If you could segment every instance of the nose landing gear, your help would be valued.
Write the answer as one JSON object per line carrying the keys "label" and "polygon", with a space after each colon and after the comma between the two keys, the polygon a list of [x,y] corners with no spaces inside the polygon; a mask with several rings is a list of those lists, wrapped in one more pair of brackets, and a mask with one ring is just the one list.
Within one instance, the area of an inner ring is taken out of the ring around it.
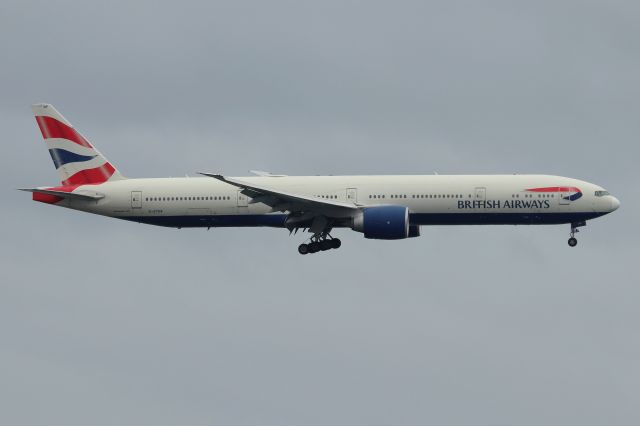
{"label": "nose landing gear", "polygon": [[299,254],[303,255],[315,253],[319,251],[324,251],[332,249],[338,249],[341,245],[341,239],[331,237],[328,233],[322,233],[320,234],[314,234],[310,239],[310,243],[304,243],[299,245],[298,250]]}
{"label": "nose landing gear", "polygon": [[574,235],[578,232],[579,232],[579,227],[586,226],[586,221],[581,221],[583,222],[577,222],[571,223],[571,228],[570,237],[568,240],[568,244],[571,248],[576,246],[578,242]]}

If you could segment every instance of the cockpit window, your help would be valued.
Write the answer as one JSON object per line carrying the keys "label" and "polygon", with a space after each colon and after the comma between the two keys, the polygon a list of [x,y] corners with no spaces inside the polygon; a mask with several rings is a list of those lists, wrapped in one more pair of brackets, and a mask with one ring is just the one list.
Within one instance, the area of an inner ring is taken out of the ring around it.
{"label": "cockpit window", "polygon": [[609,195],[609,192],[607,191],[601,190],[603,191],[595,191],[595,195],[596,197],[600,197],[604,196]]}

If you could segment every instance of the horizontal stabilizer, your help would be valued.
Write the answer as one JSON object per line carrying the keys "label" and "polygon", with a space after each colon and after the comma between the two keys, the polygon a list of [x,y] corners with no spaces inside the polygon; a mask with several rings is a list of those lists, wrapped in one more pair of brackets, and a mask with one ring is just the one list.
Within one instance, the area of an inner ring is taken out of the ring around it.
{"label": "horizontal stabilizer", "polygon": [[21,188],[18,190],[29,192],[71,199],[90,201],[92,200],[95,201],[104,198],[105,195],[94,192],[88,191],[72,192],[68,192],[49,189],[39,188]]}

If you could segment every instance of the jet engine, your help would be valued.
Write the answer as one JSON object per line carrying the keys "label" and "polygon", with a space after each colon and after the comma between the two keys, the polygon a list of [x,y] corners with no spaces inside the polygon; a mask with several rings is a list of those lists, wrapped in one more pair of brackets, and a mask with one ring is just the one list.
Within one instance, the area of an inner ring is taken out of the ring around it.
{"label": "jet engine", "polygon": [[407,207],[395,205],[366,207],[361,210],[353,217],[352,228],[353,230],[364,233],[364,237],[370,239],[382,239],[387,240],[402,239],[410,237],[416,237],[420,235],[418,226],[411,226],[409,223],[409,211]]}

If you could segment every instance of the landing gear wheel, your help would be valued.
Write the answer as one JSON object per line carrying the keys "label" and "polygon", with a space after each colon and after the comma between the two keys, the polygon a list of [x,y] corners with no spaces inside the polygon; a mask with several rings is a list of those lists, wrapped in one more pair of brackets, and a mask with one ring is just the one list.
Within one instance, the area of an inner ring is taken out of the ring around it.
{"label": "landing gear wheel", "polygon": [[328,250],[332,248],[332,244],[330,240],[323,240],[317,244],[319,244],[319,246],[320,250],[324,251]]}
{"label": "landing gear wheel", "polygon": [[579,232],[579,227],[587,226],[586,225],[586,221],[583,221],[579,222],[572,222],[571,224],[571,228],[570,237],[568,241],[568,245],[571,247],[575,247],[577,244],[577,239],[575,238],[575,234]]}
{"label": "landing gear wheel", "polygon": [[325,251],[338,248],[341,246],[341,242],[339,239],[331,237],[330,233],[328,232],[332,229],[328,228],[323,231],[319,232],[315,232],[309,239],[307,243],[300,244],[298,248],[298,252],[303,255],[315,253],[321,251]]}

